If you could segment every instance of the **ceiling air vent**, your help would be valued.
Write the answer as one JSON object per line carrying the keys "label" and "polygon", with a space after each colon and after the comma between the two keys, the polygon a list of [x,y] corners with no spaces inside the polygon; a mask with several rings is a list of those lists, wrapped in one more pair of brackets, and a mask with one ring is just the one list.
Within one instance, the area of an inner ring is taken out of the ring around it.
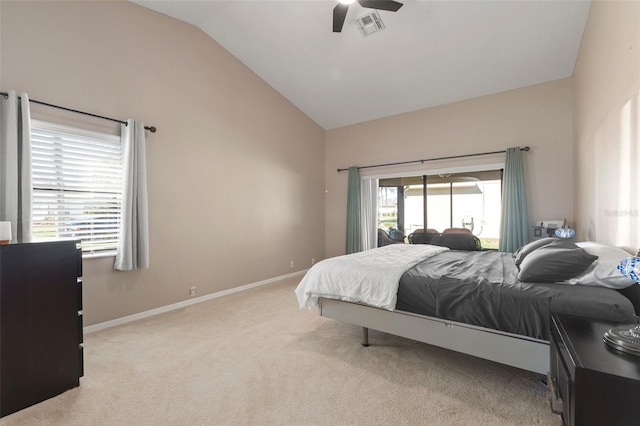
{"label": "ceiling air vent", "polygon": [[385,26],[380,17],[377,11],[372,11],[372,12],[358,18],[355,21],[364,38],[365,37],[377,32],[384,30]]}

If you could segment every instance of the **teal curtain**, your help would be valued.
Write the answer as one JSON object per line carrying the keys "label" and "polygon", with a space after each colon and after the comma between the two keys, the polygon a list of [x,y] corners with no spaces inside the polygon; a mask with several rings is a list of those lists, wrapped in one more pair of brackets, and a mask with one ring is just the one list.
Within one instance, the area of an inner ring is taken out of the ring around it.
{"label": "teal curtain", "polygon": [[362,247],[361,236],[361,212],[360,179],[358,167],[353,166],[349,168],[348,184],[347,205],[346,245],[346,254],[349,254],[361,251]]}
{"label": "teal curtain", "polygon": [[513,252],[528,242],[528,236],[529,226],[523,165],[521,151],[519,147],[507,148],[503,180],[502,201],[501,224],[499,251],[504,252]]}

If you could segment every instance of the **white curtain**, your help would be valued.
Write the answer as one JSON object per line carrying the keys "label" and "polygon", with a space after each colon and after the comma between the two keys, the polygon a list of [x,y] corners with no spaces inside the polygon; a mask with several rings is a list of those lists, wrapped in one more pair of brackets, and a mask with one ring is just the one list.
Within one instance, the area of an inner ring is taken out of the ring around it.
{"label": "white curtain", "polygon": [[126,125],[122,124],[122,140],[124,155],[124,175],[122,209],[122,215],[118,247],[114,265],[114,269],[123,270],[144,269],[149,267],[148,209],[147,196],[146,162],[145,145],[145,130],[142,122],[129,119]]}
{"label": "white curtain", "polygon": [[377,247],[377,205],[378,183],[378,179],[364,179],[361,184],[361,210],[362,218],[361,222],[362,226],[362,246],[363,250],[369,250]]}
{"label": "white curtain", "polygon": [[0,221],[11,221],[13,241],[21,243],[31,241],[32,235],[32,197],[31,142],[29,98],[27,94],[10,91],[5,95],[0,95]]}

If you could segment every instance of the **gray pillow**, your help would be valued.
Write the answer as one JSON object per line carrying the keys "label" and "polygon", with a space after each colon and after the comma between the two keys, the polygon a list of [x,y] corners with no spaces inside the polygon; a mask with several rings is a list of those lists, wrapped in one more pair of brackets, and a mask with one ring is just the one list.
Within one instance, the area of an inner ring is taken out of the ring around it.
{"label": "gray pillow", "polygon": [[565,239],[561,239],[553,237],[548,237],[535,240],[517,249],[513,254],[513,256],[516,266],[520,266],[525,257],[537,249],[546,246],[550,244],[555,244],[556,246],[576,248],[577,247],[574,243]]}
{"label": "gray pillow", "polygon": [[520,271],[518,275],[519,280],[525,282],[560,282],[574,277],[585,271],[598,257],[590,254],[585,250],[576,246],[575,248],[562,247],[562,243],[553,243],[537,249],[527,255],[520,265]]}

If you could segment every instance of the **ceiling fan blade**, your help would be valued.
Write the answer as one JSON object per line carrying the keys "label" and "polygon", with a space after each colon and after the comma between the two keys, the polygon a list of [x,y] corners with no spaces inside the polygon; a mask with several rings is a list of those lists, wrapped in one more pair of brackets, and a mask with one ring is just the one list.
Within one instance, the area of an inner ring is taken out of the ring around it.
{"label": "ceiling fan blade", "polygon": [[375,9],[379,10],[392,11],[394,12],[400,9],[404,5],[401,3],[396,1],[390,0],[357,0],[362,7]]}
{"label": "ceiling fan blade", "polygon": [[344,22],[347,14],[348,9],[348,5],[340,3],[333,9],[333,32],[341,32],[343,27]]}

